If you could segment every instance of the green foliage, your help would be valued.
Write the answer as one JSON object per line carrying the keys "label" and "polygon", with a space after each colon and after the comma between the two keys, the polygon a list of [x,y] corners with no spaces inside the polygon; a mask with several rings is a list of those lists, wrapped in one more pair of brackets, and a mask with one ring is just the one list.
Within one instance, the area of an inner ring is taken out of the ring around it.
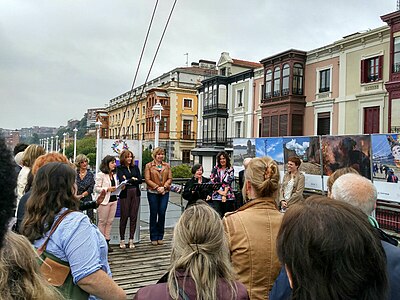
{"label": "green foliage", "polygon": [[192,176],[191,172],[191,168],[189,165],[183,164],[171,168],[173,178],[191,178]]}
{"label": "green foliage", "polygon": [[[77,149],[76,154],[85,154],[90,160],[90,164],[91,166],[95,165],[96,149],[96,137],[92,136],[87,136],[79,140],[77,140]],[[73,143],[66,147],[65,154],[68,158],[73,158]],[[88,157],[90,153],[91,157]]]}
{"label": "green foliage", "polygon": [[94,168],[96,164],[96,153],[88,153],[86,156],[88,157],[90,166]]}
{"label": "green foliage", "polygon": [[151,152],[148,148],[146,149],[142,152],[142,174],[144,174],[145,165],[153,160],[152,155],[151,157]]}

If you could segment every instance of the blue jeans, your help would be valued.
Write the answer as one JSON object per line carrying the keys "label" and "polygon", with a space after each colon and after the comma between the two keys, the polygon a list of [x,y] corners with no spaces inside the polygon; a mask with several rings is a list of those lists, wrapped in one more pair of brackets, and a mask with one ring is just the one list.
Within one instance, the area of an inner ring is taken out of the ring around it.
{"label": "blue jeans", "polygon": [[151,193],[147,192],[148,199],[150,211],[150,237],[151,241],[163,240],[164,232],[165,220],[165,216],[169,198],[169,192],[163,195]]}

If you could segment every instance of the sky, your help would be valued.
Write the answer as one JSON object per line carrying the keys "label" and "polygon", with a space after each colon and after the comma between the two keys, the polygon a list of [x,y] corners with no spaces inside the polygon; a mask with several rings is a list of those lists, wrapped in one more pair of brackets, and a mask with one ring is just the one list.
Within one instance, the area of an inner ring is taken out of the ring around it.
{"label": "sky", "polygon": [[[127,91],[131,88],[145,37],[156,0],[0,0],[0,105],[1,111],[0,128],[15,129],[34,126],[66,126],[68,119],[81,119],[88,108],[104,107],[111,99]],[[149,79],[154,78],[175,68],[187,65],[185,53],[189,53],[189,63],[204,59],[218,62],[221,52],[228,52],[232,58],[259,62],[264,58],[292,48],[307,51],[332,43],[349,34],[383,26],[380,16],[396,10],[396,0],[339,0],[333,1],[299,0],[231,0],[227,1],[213,0],[178,0]],[[135,86],[143,84],[174,0],[159,0],[153,25]]]}

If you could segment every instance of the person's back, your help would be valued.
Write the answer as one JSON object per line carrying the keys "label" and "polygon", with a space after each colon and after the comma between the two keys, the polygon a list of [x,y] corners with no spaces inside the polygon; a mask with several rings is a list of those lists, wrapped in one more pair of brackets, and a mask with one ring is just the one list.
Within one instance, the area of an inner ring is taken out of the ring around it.
{"label": "person's back", "polygon": [[277,195],[279,184],[279,171],[275,162],[269,157],[255,158],[251,160],[246,170],[246,174],[243,192],[244,194],[245,204],[236,211],[231,213],[226,214],[223,220],[226,233],[227,233],[232,262],[237,275],[237,279],[245,285],[251,299],[264,299],[272,287],[273,283],[278,275],[281,266],[276,251],[276,239],[282,219],[282,214],[278,211],[274,197]]}
{"label": "person's back", "polygon": [[229,252],[226,237],[223,230],[222,222],[218,214],[207,204],[203,201],[199,200],[184,211],[174,229],[173,248],[171,256],[171,264],[168,275],[163,276],[163,282],[139,289],[134,299],[138,300],[143,299],[194,299],[198,300],[221,299],[219,300],[249,299],[244,285],[239,282],[234,280],[234,276],[229,257]]}

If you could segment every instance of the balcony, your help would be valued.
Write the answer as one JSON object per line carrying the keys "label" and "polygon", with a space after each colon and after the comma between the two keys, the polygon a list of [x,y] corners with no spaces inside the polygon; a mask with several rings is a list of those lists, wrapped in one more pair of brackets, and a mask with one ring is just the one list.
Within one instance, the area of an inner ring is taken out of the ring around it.
{"label": "balcony", "polygon": [[203,111],[206,114],[211,112],[224,111],[226,113],[227,108],[227,104],[225,103],[217,103],[219,104],[205,105],[204,104]]}
{"label": "balcony", "polygon": [[180,134],[181,140],[195,140],[196,136],[195,132],[189,131],[181,131]]}
{"label": "balcony", "polygon": [[196,147],[199,148],[207,148],[215,146],[218,146],[226,148],[233,148],[233,139],[231,138],[227,139],[229,138],[202,138],[204,139],[200,139],[196,140]]}

